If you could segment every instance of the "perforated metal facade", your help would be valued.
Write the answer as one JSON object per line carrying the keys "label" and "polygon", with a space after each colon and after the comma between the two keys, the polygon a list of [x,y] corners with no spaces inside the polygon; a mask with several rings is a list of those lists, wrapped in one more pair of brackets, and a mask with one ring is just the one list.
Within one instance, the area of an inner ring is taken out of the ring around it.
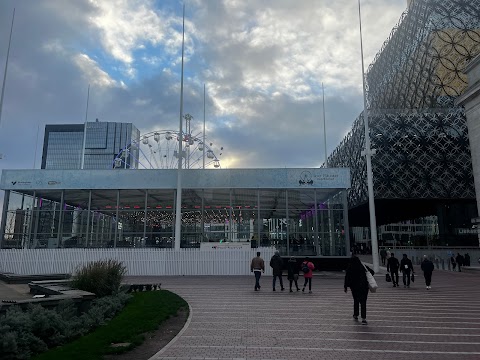
{"label": "perforated metal facade", "polygon": [[[465,91],[468,83],[463,71],[471,59],[480,53],[480,0],[415,0],[403,15],[371,65],[366,75],[371,146],[377,151],[372,160],[377,223],[384,224],[432,214],[437,215],[442,223],[440,231],[453,236],[455,227],[468,226],[467,222],[475,213],[475,193],[466,119],[463,107],[454,107],[454,99]],[[368,226],[368,199],[365,158],[360,155],[365,146],[363,112],[355,121],[350,132],[328,158],[328,165],[336,167],[346,166],[351,168],[352,184],[348,196],[351,226]]]}

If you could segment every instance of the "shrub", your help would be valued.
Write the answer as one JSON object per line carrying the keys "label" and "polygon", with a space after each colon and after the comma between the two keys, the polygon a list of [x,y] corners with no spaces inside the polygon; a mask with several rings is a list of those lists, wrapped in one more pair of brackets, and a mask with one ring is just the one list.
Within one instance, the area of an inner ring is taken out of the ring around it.
{"label": "shrub", "polygon": [[11,306],[6,312],[5,316],[0,317],[0,359],[27,359],[35,354],[43,352],[52,347],[58,346],[87,333],[97,326],[114,317],[124,306],[131,296],[123,293],[94,300],[89,310],[80,316],[76,316],[76,309],[72,300],[62,301],[55,310],[46,309],[39,305],[31,305],[24,311],[18,306]]}
{"label": "shrub", "polygon": [[102,260],[89,263],[77,269],[75,274],[71,283],[74,288],[94,293],[99,297],[110,295],[117,293],[120,287],[122,279],[126,273],[126,268],[123,263],[116,260],[108,259],[110,260]]}

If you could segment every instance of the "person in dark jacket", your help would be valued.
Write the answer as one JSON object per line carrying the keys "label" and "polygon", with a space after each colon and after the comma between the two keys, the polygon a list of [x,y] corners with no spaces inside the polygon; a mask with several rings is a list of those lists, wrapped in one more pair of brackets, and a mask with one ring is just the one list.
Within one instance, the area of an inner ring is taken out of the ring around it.
{"label": "person in dark jacket", "polygon": [[283,280],[282,281],[283,264],[283,260],[280,256],[279,252],[277,250],[274,255],[272,257],[270,261],[270,266],[272,267],[273,271],[273,280],[272,284],[273,288],[273,291],[276,291],[275,287],[276,283],[276,279],[278,276],[280,282],[281,290],[284,291]]}
{"label": "person in dark jacket", "polygon": [[464,266],[470,266],[470,256],[467,252],[464,256],[465,261]]}
{"label": "person in dark jacket", "polygon": [[410,287],[410,273],[414,273],[412,261],[408,259],[407,254],[403,254],[403,257],[400,263],[400,270],[403,274],[403,281],[404,287]]}
{"label": "person in dark jacket", "polygon": [[423,255],[423,260],[421,264],[421,268],[424,273],[424,276],[427,290],[431,289],[431,283],[432,273],[434,269],[434,264],[428,259],[427,255]]}
{"label": "person in dark jacket", "polygon": [[374,276],[374,271],[363,265],[358,257],[352,256],[349,266],[347,267],[344,284],[344,291],[347,292],[347,288],[350,287],[354,301],[354,312],[353,317],[355,321],[358,321],[359,311],[359,305],[361,309],[362,324],[367,326],[366,315],[366,304],[369,291],[368,280],[367,281],[366,271],[368,271]]}
{"label": "person in dark jacket", "polygon": [[380,254],[382,265],[385,265],[387,257],[387,251],[385,249],[381,249],[380,252]]}
{"label": "person in dark jacket", "polygon": [[450,261],[452,266],[452,270],[455,271],[457,264],[454,256],[452,255],[450,259]]}
{"label": "person in dark jacket", "polygon": [[292,256],[289,260],[287,264],[288,275],[288,279],[290,284],[290,292],[293,292],[292,287],[294,281],[296,288],[297,291],[301,290],[300,289],[298,285],[299,272],[300,268],[299,265],[294,257]]}
{"label": "person in dark jacket", "polygon": [[463,267],[464,265],[464,257],[459,253],[457,253],[456,260],[458,267],[458,271],[461,272],[462,265]]}
{"label": "person in dark jacket", "polygon": [[398,280],[399,276],[398,272],[399,268],[399,262],[397,258],[395,258],[394,253],[391,253],[390,256],[387,261],[387,272],[390,272],[391,278],[393,283],[393,287],[398,287]]}

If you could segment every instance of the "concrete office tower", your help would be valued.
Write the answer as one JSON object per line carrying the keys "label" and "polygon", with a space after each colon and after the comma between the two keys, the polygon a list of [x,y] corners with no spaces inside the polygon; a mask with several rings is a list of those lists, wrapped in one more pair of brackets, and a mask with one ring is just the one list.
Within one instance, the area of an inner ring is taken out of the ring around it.
{"label": "concrete office tower", "polygon": [[[131,123],[101,122],[97,121],[95,122],[87,122],[86,128],[84,169],[111,169],[115,158],[125,147],[133,142],[138,142],[140,138],[140,131]],[[81,169],[85,124],[64,124],[62,125],[45,125],[45,132],[41,168],[44,169]],[[127,163],[129,168],[136,168],[138,155],[131,151],[128,155],[131,159]]]}

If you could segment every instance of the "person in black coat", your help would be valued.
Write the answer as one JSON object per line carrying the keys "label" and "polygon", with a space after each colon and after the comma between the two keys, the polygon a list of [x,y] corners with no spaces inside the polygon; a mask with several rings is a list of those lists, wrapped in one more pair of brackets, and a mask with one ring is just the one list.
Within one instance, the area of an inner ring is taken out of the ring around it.
{"label": "person in black coat", "polygon": [[403,274],[403,281],[404,287],[410,287],[410,273],[414,273],[412,261],[408,259],[407,254],[403,254],[403,257],[400,263],[400,270]]}
{"label": "person in black coat", "polygon": [[395,258],[394,253],[391,253],[389,258],[387,260],[387,272],[390,272],[391,278],[393,283],[393,287],[397,287],[398,285],[398,280],[399,276],[398,272],[399,268],[399,262],[397,258]]}
{"label": "person in black coat", "polygon": [[470,266],[470,256],[467,252],[464,256],[465,261],[464,266]]}
{"label": "person in black coat", "polygon": [[457,264],[454,256],[452,255],[450,259],[450,260],[452,267],[452,271],[455,271]]}
{"label": "person in black coat", "polygon": [[434,264],[428,259],[427,255],[423,255],[423,260],[421,264],[421,268],[424,273],[424,276],[427,290],[431,289],[431,283],[432,273],[434,269]]}
{"label": "person in black coat", "polygon": [[290,292],[293,292],[292,287],[294,281],[296,288],[297,291],[301,290],[300,289],[298,285],[298,282],[300,267],[295,258],[292,256],[287,263],[288,277],[288,278],[290,285]]}
{"label": "person in black coat", "polygon": [[461,272],[462,265],[463,267],[464,265],[464,257],[459,253],[457,253],[456,260],[458,267],[458,271]]}
{"label": "person in black coat", "polygon": [[270,261],[270,266],[272,267],[273,271],[273,280],[272,284],[273,288],[273,291],[276,291],[275,287],[276,283],[276,279],[278,276],[281,287],[282,292],[284,289],[282,277],[283,267],[283,260],[280,256],[279,252],[277,250],[274,255],[272,257]]}
{"label": "person in black coat", "polygon": [[367,325],[366,316],[366,304],[369,291],[369,287],[366,272],[369,271],[373,276],[374,274],[373,270],[363,265],[359,258],[355,256],[352,256],[350,263],[346,271],[344,285],[344,291],[347,292],[347,288],[350,287],[354,301],[354,312],[353,317],[355,321],[358,321],[359,309],[359,305],[361,308],[362,325]]}

